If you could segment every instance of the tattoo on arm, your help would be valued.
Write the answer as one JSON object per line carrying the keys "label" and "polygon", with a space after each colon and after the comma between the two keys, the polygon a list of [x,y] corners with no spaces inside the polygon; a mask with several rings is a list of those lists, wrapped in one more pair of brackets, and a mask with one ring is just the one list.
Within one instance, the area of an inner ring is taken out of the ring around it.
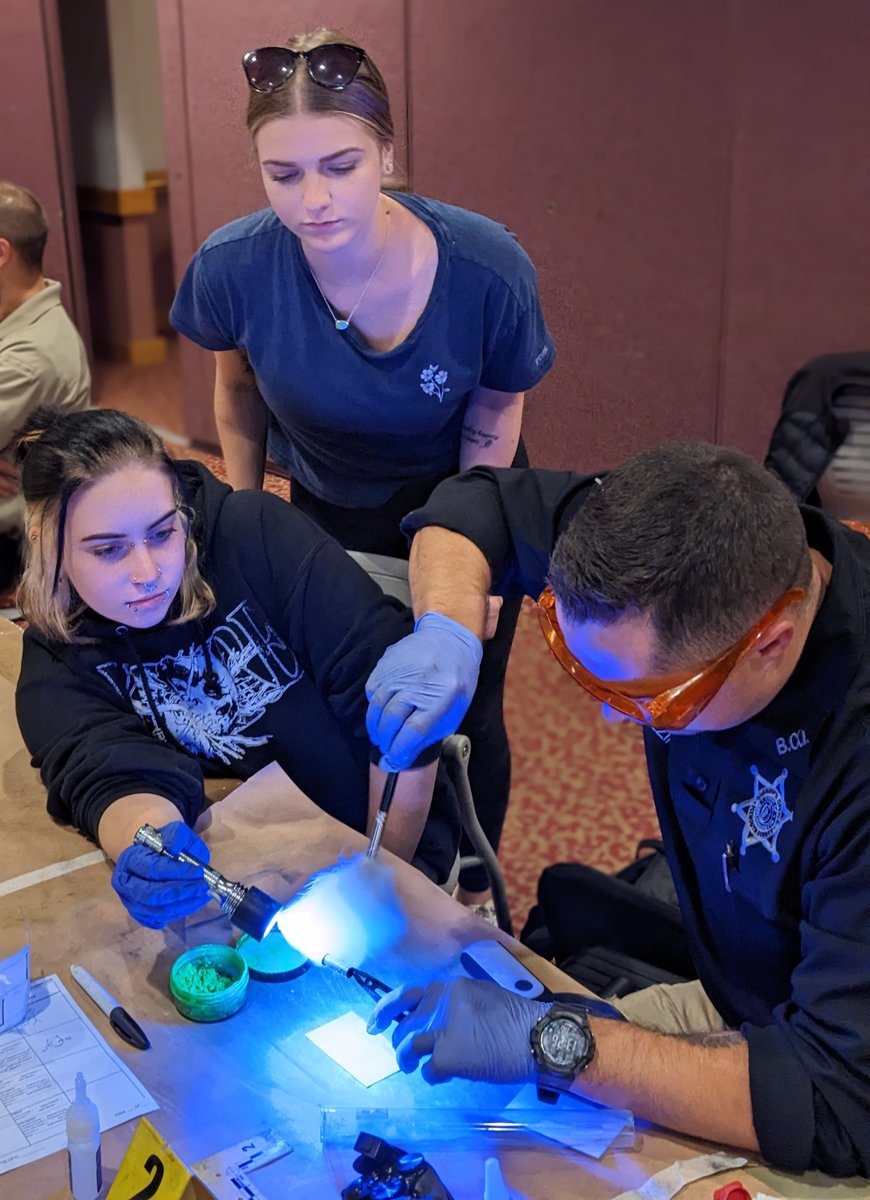
{"label": "tattoo on arm", "polygon": [[705,1032],[675,1035],[681,1040],[690,1044],[713,1049],[724,1049],[745,1043],[745,1038],[739,1031],[731,1030],[720,1032]]}
{"label": "tattoo on arm", "polygon": [[499,435],[481,430],[466,424],[462,426],[462,440],[473,445],[478,445],[488,449],[499,439]]}

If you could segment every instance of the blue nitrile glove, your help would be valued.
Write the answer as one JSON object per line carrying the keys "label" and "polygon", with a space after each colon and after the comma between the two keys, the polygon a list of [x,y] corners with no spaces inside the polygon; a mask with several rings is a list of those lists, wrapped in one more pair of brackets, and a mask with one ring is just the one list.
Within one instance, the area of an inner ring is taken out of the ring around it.
{"label": "blue nitrile glove", "polygon": [[387,649],[366,682],[366,693],[370,702],[367,717],[367,735],[383,756],[379,765],[386,771],[404,771],[428,747],[455,732],[467,711],[475,690],[483,651],[481,641],[466,627],[439,613],[427,612],[417,620],[414,632]]}
{"label": "blue nitrile glove", "polygon": [[434,982],[426,986],[394,989],[377,1004],[368,1022],[369,1033],[383,1033],[395,1019],[398,1023],[392,1037],[398,1065],[403,1072],[412,1073],[428,1055],[421,1069],[422,1077],[432,1084],[458,1077],[479,1081],[506,1083],[533,1081],[537,1068],[530,1046],[531,1030],[550,1008],[550,1003],[529,1000],[509,992],[490,982],[458,978],[445,982]]}
{"label": "blue nitrile glove", "polygon": [[[112,876],[112,885],[135,920],[148,927],[158,929],[199,909],[211,899],[201,868],[180,862],[135,843],[125,849],[118,858]],[[203,841],[183,821],[173,821],[160,829],[165,849],[174,854],[186,851],[204,862],[209,862],[209,850]]]}

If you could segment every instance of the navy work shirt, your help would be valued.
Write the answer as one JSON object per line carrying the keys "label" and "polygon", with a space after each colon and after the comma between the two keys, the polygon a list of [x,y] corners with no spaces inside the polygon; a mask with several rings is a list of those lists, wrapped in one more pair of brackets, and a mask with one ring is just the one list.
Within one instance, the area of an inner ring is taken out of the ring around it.
{"label": "navy work shirt", "polygon": [[[740,1028],[748,1043],[753,1121],[764,1156],[791,1171],[814,1167],[836,1175],[870,1174],[870,634],[870,540],[813,509],[803,508],[809,544],[833,564],[831,579],[795,671],[764,711],[735,728],[715,733],[674,736],[666,743],[645,730],[647,760],[659,820],[695,965],[703,986],[728,1024]],[[405,533],[436,524],[469,537],[486,554],[499,587],[512,579],[535,597],[545,584],[548,557],[559,534],[581,509],[594,478],[546,471],[479,468],[441,483],[425,506],[403,520]]]}

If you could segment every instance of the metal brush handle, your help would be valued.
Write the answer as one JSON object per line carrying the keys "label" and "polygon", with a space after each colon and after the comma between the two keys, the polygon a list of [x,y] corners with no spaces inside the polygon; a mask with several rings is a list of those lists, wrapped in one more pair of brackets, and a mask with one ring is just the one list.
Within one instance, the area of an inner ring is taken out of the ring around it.
{"label": "metal brush handle", "polygon": [[378,852],[388,813],[392,804],[399,773],[391,772],[386,775],[384,788],[369,844],[366,853],[368,858],[375,858]]}

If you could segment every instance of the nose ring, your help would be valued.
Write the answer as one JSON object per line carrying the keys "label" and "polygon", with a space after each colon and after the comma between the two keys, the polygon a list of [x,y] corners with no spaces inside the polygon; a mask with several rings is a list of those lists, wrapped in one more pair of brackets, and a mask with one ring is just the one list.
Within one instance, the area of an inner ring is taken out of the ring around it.
{"label": "nose ring", "polygon": [[156,578],[151,582],[140,581],[131,576],[131,580],[134,584],[141,585],[143,589],[146,593],[153,593],[156,589],[158,584],[158,580],[162,577],[163,573],[162,569],[158,564]]}

